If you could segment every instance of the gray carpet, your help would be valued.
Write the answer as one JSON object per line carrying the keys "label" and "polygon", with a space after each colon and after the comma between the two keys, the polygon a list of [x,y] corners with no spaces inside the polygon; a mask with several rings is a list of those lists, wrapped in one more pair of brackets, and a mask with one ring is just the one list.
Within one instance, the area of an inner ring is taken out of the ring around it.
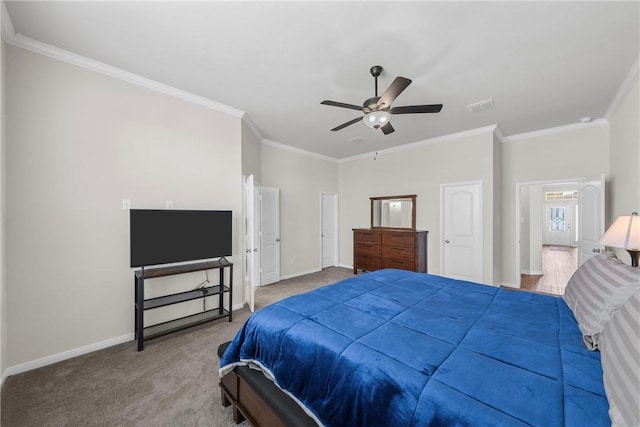
{"label": "gray carpet", "polygon": [[[234,426],[230,407],[223,407],[220,400],[217,349],[218,345],[231,339],[250,315],[246,307],[234,312],[232,323],[220,320],[145,342],[145,350],[137,353],[135,342],[129,342],[24,373],[8,377],[1,394],[1,423],[2,427],[21,426]],[[256,310],[288,296],[301,293],[352,276],[352,270],[334,267],[318,272],[256,289]]]}

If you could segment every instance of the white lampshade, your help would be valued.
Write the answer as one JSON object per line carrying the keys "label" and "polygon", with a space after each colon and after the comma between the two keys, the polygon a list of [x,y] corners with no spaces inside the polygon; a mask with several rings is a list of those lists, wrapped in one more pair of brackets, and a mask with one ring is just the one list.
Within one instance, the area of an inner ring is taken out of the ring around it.
{"label": "white lampshade", "polygon": [[364,120],[365,124],[370,128],[377,129],[384,125],[388,123],[391,116],[390,112],[384,111],[375,111],[365,115]]}
{"label": "white lampshade", "polygon": [[603,235],[599,241],[600,244],[611,247],[622,248],[629,250],[640,250],[640,216],[635,212],[629,216],[619,216]]}

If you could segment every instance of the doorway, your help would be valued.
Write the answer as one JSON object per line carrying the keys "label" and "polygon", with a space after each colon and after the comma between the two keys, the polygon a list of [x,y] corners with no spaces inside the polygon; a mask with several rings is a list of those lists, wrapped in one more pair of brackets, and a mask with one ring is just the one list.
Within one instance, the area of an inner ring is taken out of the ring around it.
{"label": "doorway", "polygon": [[245,301],[252,312],[254,311],[256,287],[280,281],[280,229],[279,188],[261,187],[252,174],[244,177],[244,196],[243,200],[244,214],[243,222],[245,255],[244,260],[244,289]]}
{"label": "doorway", "polygon": [[577,267],[577,247],[563,246],[543,245],[541,249],[542,263],[542,268],[543,274],[537,275],[521,274],[521,281],[520,288],[527,290],[546,293],[556,295],[563,295],[567,284]]}
{"label": "doorway", "polygon": [[259,209],[258,184],[255,180],[254,175],[249,175],[244,178],[244,216],[243,221],[245,254],[244,261],[244,289],[245,301],[249,306],[250,311],[254,312],[254,302],[255,288],[259,286],[260,262],[258,251],[259,233]]}
{"label": "doorway", "polygon": [[321,244],[320,252],[321,256],[321,268],[333,267],[337,265],[337,256],[338,252],[337,245],[338,240],[337,235],[337,194],[333,193],[323,193],[321,195],[321,222],[320,226],[321,238],[320,240]]}
{"label": "doorway", "polygon": [[[594,239],[592,235],[602,235],[593,224],[601,222],[604,194],[604,176],[594,180],[580,179],[564,181],[548,181],[516,184],[516,211],[517,224],[516,233],[516,283],[521,288],[560,295],[564,294],[564,290],[571,276],[580,264],[580,247]],[[595,254],[596,250],[589,246],[590,250]],[[591,190],[598,187],[598,192]]]}

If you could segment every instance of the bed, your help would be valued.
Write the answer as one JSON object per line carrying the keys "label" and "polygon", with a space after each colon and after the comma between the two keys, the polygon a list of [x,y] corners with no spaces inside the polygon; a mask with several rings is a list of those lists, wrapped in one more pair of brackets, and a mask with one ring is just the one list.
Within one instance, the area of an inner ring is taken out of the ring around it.
{"label": "bed", "polygon": [[586,349],[582,332],[572,310],[562,298],[504,289],[427,274],[388,269],[350,278],[305,294],[291,297],[264,308],[251,317],[221,355],[220,369],[223,404],[232,404],[236,421],[246,417],[255,425],[398,426],[452,425],[541,426],[611,425],[600,352]]}

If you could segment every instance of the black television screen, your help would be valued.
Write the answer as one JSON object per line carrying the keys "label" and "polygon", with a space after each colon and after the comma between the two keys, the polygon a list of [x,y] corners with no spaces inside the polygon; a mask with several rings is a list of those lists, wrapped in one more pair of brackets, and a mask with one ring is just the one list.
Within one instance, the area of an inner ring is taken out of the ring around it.
{"label": "black television screen", "polygon": [[131,209],[130,214],[130,255],[131,267],[135,267],[214,258],[232,255],[232,211],[178,210],[151,210]]}

